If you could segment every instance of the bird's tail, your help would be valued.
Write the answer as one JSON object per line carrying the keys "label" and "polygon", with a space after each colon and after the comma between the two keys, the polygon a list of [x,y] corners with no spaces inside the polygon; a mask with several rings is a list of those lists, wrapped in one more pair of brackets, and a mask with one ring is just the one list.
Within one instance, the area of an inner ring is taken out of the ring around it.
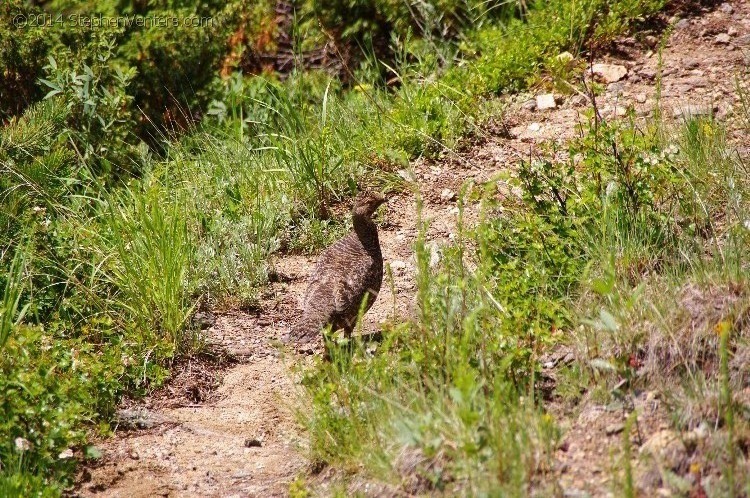
{"label": "bird's tail", "polygon": [[321,337],[321,331],[327,322],[326,318],[312,314],[304,313],[300,320],[293,326],[288,334],[284,337],[283,342],[290,345],[301,346],[309,345]]}

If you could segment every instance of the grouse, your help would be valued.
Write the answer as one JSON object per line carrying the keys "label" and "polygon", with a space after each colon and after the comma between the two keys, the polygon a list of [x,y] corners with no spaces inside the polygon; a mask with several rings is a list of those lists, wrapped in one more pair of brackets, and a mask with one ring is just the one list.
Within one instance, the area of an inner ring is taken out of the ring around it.
{"label": "grouse", "polygon": [[321,254],[311,277],[310,283],[305,295],[302,317],[292,330],[286,341],[295,341],[299,344],[309,343],[316,339],[322,328],[330,324],[334,330],[343,329],[347,336],[351,335],[360,312],[364,313],[371,307],[377,296],[381,286],[383,274],[383,260],[376,226],[371,216],[386,199],[381,195],[369,192],[362,192],[356,197],[352,211],[353,231],[329,247]]}

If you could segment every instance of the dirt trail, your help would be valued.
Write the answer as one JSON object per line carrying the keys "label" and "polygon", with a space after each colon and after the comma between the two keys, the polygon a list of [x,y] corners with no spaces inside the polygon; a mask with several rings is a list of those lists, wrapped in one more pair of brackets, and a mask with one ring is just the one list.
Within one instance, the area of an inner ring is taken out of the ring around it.
{"label": "dirt trail", "polygon": [[[224,372],[220,387],[203,402],[194,404],[154,402],[148,399],[139,402],[147,429],[121,430],[101,444],[104,456],[98,465],[82,472],[76,492],[80,496],[114,497],[179,496],[287,496],[290,483],[307,468],[305,437],[295,419],[294,408],[301,395],[290,367],[293,361],[307,361],[296,357],[284,357],[272,344],[297,319],[297,307],[315,258],[285,255],[274,263],[283,280],[269,285],[261,312],[254,314],[234,313],[218,317],[216,324],[208,331],[210,340],[240,360]],[[528,99],[517,97],[511,101],[497,134],[489,133],[484,142],[435,162],[416,161],[411,166],[424,199],[423,217],[433,220],[426,238],[437,247],[451,240],[457,213],[454,195],[468,178],[482,182],[533,154],[537,145],[550,140],[561,142],[573,136],[589,102],[581,95],[568,96],[553,109],[539,111]],[[713,112],[723,120],[736,104],[732,78],[745,68],[745,51],[750,45],[750,7],[746,1],[721,5],[716,11],[679,22],[663,54],[662,110],[669,119],[684,110],[693,113]],[[417,212],[413,196],[402,193],[386,205],[381,235],[384,257],[394,272],[394,295],[385,281],[380,297],[365,318],[364,331],[372,332],[395,312],[402,317],[410,315],[415,293],[413,244],[417,234]],[[587,407],[579,418],[570,417],[566,447],[558,453],[555,474],[563,489],[591,493],[596,497],[609,491],[609,458],[591,458],[606,454],[610,445],[620,444],[616,433],[607,435],[607,428],[621,416],[596,407]],[[653,39],[646,37],[642,43],[628,37],[617,43],[616,57],[609,56],[602,61],[626,67],[627,73],[622,80],[609,84],[605,93],[596,101],[603,116],[620,116],[628,106],[633,106],[638,116],[645,117],[653,110],[658,58],[652,51]],[[474,219],[479,206],[467,206],[469,219]]]}

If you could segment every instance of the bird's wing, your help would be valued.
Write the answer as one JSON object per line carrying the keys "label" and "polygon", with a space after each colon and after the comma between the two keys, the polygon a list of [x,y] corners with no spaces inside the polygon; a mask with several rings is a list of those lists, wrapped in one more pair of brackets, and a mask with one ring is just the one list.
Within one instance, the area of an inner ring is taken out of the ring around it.
{"label": "bird's wing", "polygon": [[345,313],[353,308],[357,308],[361,305],[361,300],[367,290],[360,280],[356,275],[352,275],[339,281],[334,290],[333,297],[333,303],[336,312],[340,314]]}
{"label": "bird's wing", "polygon": [[358,308],[367,289],[369,272],[372,264],[372,257],[364,251],[360,242],[354,234],[349,234],[321,253],[315,269],[311,276],[310,285],[305,301],[307,306],[316,307],[324,296],[328,297],[333,314],[345,314],[350,312],[352,308]]}

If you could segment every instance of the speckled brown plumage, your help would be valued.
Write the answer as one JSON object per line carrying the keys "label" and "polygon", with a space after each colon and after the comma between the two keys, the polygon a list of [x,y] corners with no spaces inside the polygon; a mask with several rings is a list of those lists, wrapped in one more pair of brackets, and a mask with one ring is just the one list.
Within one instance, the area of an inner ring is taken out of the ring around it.
{"label": "speckled brown plumage", "polygon": [[315,340],[325,326],[331,324],[333,330],[343,329],[347,335],[351,334],[362,306],[363,314],[371,307],[380,290],[383,274],[383,260],[376,226],[372,219],[373,214],[385,200],[382,195],[365,192],[357,195],[352,212],[354,230],[328,248],[321,254],[314,270],[305,296],[302,317],[292,330],[288,338],[290,342],[302,344]]}

